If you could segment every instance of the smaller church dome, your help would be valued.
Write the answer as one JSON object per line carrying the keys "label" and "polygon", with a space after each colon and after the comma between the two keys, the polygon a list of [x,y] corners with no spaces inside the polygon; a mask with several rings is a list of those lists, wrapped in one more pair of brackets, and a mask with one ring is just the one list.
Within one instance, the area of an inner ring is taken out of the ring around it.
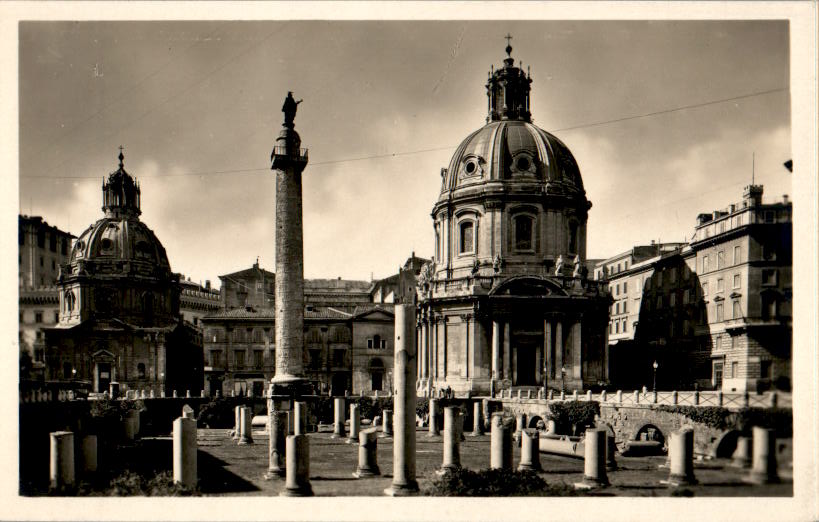
{"label": "smaller church dome", "polygon": [[164,272],[170,272],[170,265],[164,248],[152,230],[139,220],[140,211],[140,189],[138,183],[125,170],[123,166],[124,155],[120,152],[118,169],[110,174],[108,178],[103,184],[103,209],[105,216],[85,230],[74,243],[70,259],[72,264],[80,260],[98,265],[107,265],[109,273],[125,269],[124,262],[134,262],[132,267],[126,267],[130,271],[135,270],[153,274],[157,268]]}

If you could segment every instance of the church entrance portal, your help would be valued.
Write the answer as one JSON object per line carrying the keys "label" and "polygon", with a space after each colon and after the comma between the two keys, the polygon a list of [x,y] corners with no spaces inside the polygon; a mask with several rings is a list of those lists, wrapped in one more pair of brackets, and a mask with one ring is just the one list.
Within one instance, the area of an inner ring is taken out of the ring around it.
{"label": "church entrance portal", "polygon": [[109,385],[111,381],[111,364],[106,362],[98,362],[97,365],[97,388],[95,391],[99,393],[109,390]]}
{"label": "church entrance portal", "polygon": [[516,350],[516,381],[514,384],[518,386],[533,386],[537,385],[536,376],[537,367],[536,358],[536,354],[539,347],[533,341],[527,340],[525,341],[519,341],[515,348]]}

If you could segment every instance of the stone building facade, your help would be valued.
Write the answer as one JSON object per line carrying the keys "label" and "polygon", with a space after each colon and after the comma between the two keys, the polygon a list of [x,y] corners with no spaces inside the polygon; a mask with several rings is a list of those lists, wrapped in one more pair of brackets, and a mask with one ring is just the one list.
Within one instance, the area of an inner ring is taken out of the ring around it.
{"label": "stone building facade", "polygon": [[654,375],[653,363],[657,361],[656,378],[660,389],[684,388],[715,389],[727,391],[759,391],[771,388],[790,389],[792,327],[792,229],[791,206],[786,197],[782,202],[762,204],[763,187],[751,185],[745,188],[742,201],[721,210],[699,215],[691,243],[642,246],[599,263],[595,270],[596,277],[607,282],[613,299],[609,335],[612,382],[621,387],[651,386]]}
{"label": "stone building facade", "polygon": [[120,167],[108,176],[102,187],[104,217],[86,229],[74,243],[68,262],[60,266],[57,288],[59,299],[59,324],[45,331],[46,356],[46,378],[61,385],[84,386],[95,392],[107,391],[111,382],[119,382],[122,388],[152,389],[155,393],[201,389],[202,378],[202,341],[199,332],[181,317],[179,275],[172,272],[164,248],[153,232],[140,219],[140,186],[123,168],[123,156],[120,152]]}
{"label": "stone building facade", "polygon": [[[316,392],[343,395],[345,391],[368,394],[389,389],[391,385],[394,320],[391,303],[373,303],[375,288],[385,288],[380,282],[337,279],[304,279],[303,337],[302,366],[305,376]],[[251,268],[220,276],[223,308],[203,318],[205,362],[205,389],[211,392],[234,393],[261,395],[275,373],[275,274],[260,267],[257,261]]]}
{"label": "stone building facade", "polygon": [[20,352],[26,354],[30,359],[30,366],[23,370],[23,378],[42,378],[44,366],[44,328],[56,325],[59,320],[59,302],[56,285],[60,265],[68,261],[73,235],[48,224],[42,217],[18,215],[18,242],[19,292],[18,296],[19,328],[18,337]]}
{"label": "stone building facade", "polygon": [[577,164],[569,149],[556,137],[530,123],[530,76],[515,65],[508,46],[504,66],[492,72],[486,86],[489,112],[486,125],[466,137],[455,152],[447,168],[442,169],[441,193],[432,210],[435,250],[433,260],[421,270],[418,289],[420,387],[428,393],[438,389],[450,389],[457,393],[489,393],[502,388],[538,387],[580,389],[608,381],[607,348],[608,297],[605,285],[586,278],[586,226],[590,207]]}
{"label": "stone building facade", "polygon": [[790,389],[792,346],[792,205],[785,196],[781,202],[762,203],[763,187],[757,184],[745,187],[742,200],[725,209],[698,216],[691,247],[696,255],[696,264],[707,314],[707,324],[697,332],[705,349],[709,349],[711,361],[709,376],[713,387],[727,391],[762,390],[770,388]]}

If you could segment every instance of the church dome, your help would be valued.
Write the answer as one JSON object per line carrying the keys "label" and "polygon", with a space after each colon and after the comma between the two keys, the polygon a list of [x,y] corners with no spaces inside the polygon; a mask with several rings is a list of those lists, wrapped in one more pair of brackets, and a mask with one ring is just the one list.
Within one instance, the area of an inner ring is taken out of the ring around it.
{"label": "church dome", "polygon": [[550,192],[583,194],[584,190],[579,168],[572,154],[566,145],[553,135],[523,119],[511,120],[489,121],[486,125],[466,137],[456,150],[443,177],[442,193],[477,184],[495,181],[547,184]]}
{"label": "church dome", "polygon": [[441,192],[431,212],[435,234],[434,278],[450,280],[459,278],[529,276],[570,276],[582,268],[586,255],[587,216],[592,203],[587,199],[577,162],[567,146],[555,136],[533,124],[530,109],[531,75],[511,57],[512,46],[506,46],[507,55],[500,68],[491,70],[486,85],[488,112],[485,125],[468,135],[456,149],[447,167],[441,170],[442,181]]}
{"label": "church dome", "polygon": [[73,245],[70,260],[72,264],[82,261],[87,270],[93,264],[100,271],[111,273],[122,271],[126,273],[143,273],[147,275],[155,275],[158,270],[165,273],[170,273],[170,265],[164,248],[152,230],[139,220],[140,208],[140,189],[138,183],[125,171],[122,162],[124,156],[120,153],[120,161],[119,168],[110,174],[107,181],[103,183],[103,209],[105,216],[92,225],[81,234]]}

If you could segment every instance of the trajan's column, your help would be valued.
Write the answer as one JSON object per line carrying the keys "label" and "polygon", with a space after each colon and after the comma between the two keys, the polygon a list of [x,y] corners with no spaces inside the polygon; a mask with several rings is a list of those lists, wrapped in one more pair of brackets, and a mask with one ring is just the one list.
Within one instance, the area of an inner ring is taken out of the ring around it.
{"label": "trajan's column", "polygon": [[302,173],[308,161],[307,149],[300,149],[301,140],[294,128],[294,120],[299,102],[295,100],[289,91],[283,106],[284,122],[271,155],[272,168],[276,173],[276,207],[275,212],[276,236],[275,331],[275,374],[271,382],[271,391],[278,395],[298,395],[304,392],[306,382],[303,372],[302,352],[303,348],[303,321],[304,291],[303,266]]}

